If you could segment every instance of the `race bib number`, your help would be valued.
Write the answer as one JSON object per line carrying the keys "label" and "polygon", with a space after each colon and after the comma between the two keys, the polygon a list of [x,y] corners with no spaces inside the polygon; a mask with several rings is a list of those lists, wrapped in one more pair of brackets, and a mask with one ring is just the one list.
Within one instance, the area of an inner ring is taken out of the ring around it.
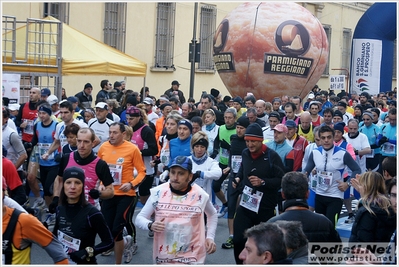
{"label": "race bib number", "polygon": [[25,120],[25,121],[27,124],[24,130],[24,133],[28,134],[33,135],[33,131],[34,121],[32,120]]}
{"label": "race bib number", "polygon": [[[40,159],[43,155],[43,154],[47,153],[47,152],[49,149],[51,145],[52,144],[48,144],[38,143],[37,145],[38,147]],[[54,159],[54,152],[50,154],[49,153],[48,160],[50,160]]]}
{"label": "race bib number", "polygon": [[243,191],[240,203],[240,206],[255,212],[258,213],[259,208],[260,204],[263,194],[263,192],[257,191],[254,194],[253,191],[255,190],[247,186],[245,186]]}
{"label": "race bib number", "polygon": [[113,179],[114,180],[113,185],[121,185],[122,179],[122,165],[114,164],[108,164],[109,166],[110,172]]}
{"label": "race bib number", "polygon": [[332,182],[333,174],[332,172],[320,171],[318,171],[317,174],[318,185],[323,189],[326,189],[331,186]]}
{"label": "race bib number", "polygon": [[[81,241],[80,239],[74,238],[66,234],[59,230],[58,231],[58,239],[62,245],[64,250],[64,251],[67,255],[73,252],[78,251],[80,247]],[[68,260],[73,263],[74,263],[69,257],[68,255]]]}
{"label": "race bib number", "polygon": [[381,151],[387,154],[394,154],[396,150],[396,145],[392,144],[388,142],[387,142],[383,144],[381,148]]}
{"label": "race bib number", "polygon": [[163,163],[166,167],[169,163],[170,157],[170,150],[168,149],[164,149],[161,153],[160,157],[161,163]]}
{"label": "race bib number", "polygon": [[231,164],[233,172],[234,173],[238,173],[242,160],[242,156],[240,155],[233,155],[231,158]]}

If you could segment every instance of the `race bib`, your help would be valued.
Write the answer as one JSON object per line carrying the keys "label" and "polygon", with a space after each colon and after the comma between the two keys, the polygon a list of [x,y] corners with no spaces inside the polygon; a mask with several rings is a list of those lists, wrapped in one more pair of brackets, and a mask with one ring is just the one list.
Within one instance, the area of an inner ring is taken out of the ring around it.
{"label": "race bib", "polygon": [[258,213],[259,208],[260,204],[263,194],[263,192],[257,191],[254,194],[253,191],[255,190],[247,186],[245,186],[242,194],[240,202],[240,206],[241,206],[257,213]]}
{"label": "race bib", "polygon": [[317,171],[317,178],[318,184],[321,189],[325,190],[331,186],[333,177],[333,173],[331,172],[321,171]]}
{"label": "race bib", "polygon": [[[66,234],[59,230],[58,229],[57,235],[58,233],[58,239],[62,245],[64,250],[64,251],[67,255],[73,252],[78,251],[80,247],[81,241],[80,239],[74,238]],[[70,263],[75,263],[68,257],[68,259]]]}
{"label": "race bib", "polygon": [[113,185],[121,185],[122,179],[122,165],[114,164],[108,164],[109,166],[110,172],[113,179],[114,180]]}
{"label": "race bib", "polygon": [[231,158],[231,164],[233,172],[234,173],[238,173],[242,160],[242,156],[240,155],[233,155]]}
{"label": "race bib", "polygon": [[394,154],[396,150],[396,145],[392,144],[388,142],[387,142],[383,144],[381,148],[381,151],[387,154]]}
{"label": "race bib", "polygon": [[160,160],[162,164],[163,163],[165,166],[169,165],[170,155],[170,151],[169,149],[165,149],[161,152],[160,156]]}
{"label": "race bib", "polygon": [[[51,144],[38,143],[38,145],[37,143],[40,158],[42,158],[43,154],[46,154],[49,149],[51,145]],[[54,159],[54,152],[50,154],[49,153],[48,160],[50,160]]]}
{"label": "race bib", "polygon": [[24,133],[28,134],[33,135],[33,131],[34,121],[32,120],[25,120],[23,121],[27,123],[27,124],[24,130]]}

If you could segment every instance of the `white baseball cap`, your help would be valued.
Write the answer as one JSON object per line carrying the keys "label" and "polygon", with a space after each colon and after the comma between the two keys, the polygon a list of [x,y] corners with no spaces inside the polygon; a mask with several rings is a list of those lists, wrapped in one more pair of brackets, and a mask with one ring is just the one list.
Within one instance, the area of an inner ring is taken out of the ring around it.
{"label": "white baseball cap", "polygon": [[58,99],[57,96],[53,95],[49,95],[51,96],[48,96],[47,101],[50,105],[50,106],[54,104],[58,103]]}

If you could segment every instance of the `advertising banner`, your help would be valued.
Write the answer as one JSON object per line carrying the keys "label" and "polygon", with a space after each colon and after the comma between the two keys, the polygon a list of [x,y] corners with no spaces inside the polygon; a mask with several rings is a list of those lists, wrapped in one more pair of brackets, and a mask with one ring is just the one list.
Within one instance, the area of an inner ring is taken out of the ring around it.
{"label": "advertising banner", "polygon": [[2,97],[6,97],[10,99],[9,104],[19,104],[20,96],[20,81],[21,75],[19,74],[7,74],[3,73],[2,76]]}
{"label": "advertising banner", "polygon": [[367,92],[371,95],[378,94],[380,91],[380,72],[382,56],[382,41],[373,39],[354,39],[353,42],[352,56],[351,83],[352,92],[355,92],[359,94],[363,92]]}

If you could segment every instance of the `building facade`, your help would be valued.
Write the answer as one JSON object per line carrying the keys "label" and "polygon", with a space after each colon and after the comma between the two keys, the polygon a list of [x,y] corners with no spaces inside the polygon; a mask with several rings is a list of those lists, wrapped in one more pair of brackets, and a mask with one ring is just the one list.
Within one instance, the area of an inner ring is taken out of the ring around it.
{"label": "building facade", "polygon": [[[195,41],[201,45],[200,62],[195,64],[195,77],[193,98],[198,101],[202,91],[209,92],[211,88],[217,88],[224,96],[229,94],[215,68],[212,58],[212,44],[215,31],[222,19],[243,2],[202,2],[198,3],[196,15],[194,2],[84,2],[65,2],[61,3],[51,2],[2,2],[2,15],[14,16],[21,21],[31,18],[41,18],[51,15],[62,21],[81,32],[90,36],[142,61],[148,64],[146,77],[84,76],[64,76],[62,80],[62,87],[66,89],[67,95],[73,95],[82,90],[84,85],[89,82],[94,86],[93,92],[94,96],[100,89],[100,80],[107,79],[111,82],[125,80],[127,89],[139,91],[144,85],[150,87],[150,94],[158,98],[164,91],[170,87],[173,80],[178,80],[187,99],[190,94],[190,74],[191,64],[189,60],[190,45],[193,40],[194,24],[196,24],[196,30]],[[323,89],[329,89],[329,75],[346,74],[343,69],[350,69],[350,57],[352,36],[357,23],[360,18],[373,3],[345,2],[297,2],[318,18],[325,30],[329,41],[329,60],[323,75],[318,82],[318,86]],[[396,62],[393,72],[392,88],[396,87]],[[243,92],[242,97],[247,93]]]}

